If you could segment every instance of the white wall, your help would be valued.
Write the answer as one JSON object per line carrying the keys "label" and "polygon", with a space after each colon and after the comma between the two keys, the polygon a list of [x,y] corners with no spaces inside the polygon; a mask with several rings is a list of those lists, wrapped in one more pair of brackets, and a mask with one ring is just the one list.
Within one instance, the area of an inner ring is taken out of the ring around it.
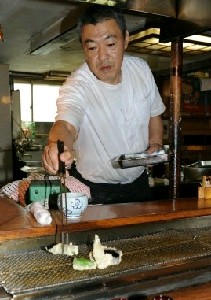
{"label": "white wall", "polygon": [[13,173],[12,171],[13,167],[12,156],[12,139],[11,116],[11,105],[10,101],[9,80],[9,65],[0,65],[0,185],[7,183],[12,181],[13,177]]}

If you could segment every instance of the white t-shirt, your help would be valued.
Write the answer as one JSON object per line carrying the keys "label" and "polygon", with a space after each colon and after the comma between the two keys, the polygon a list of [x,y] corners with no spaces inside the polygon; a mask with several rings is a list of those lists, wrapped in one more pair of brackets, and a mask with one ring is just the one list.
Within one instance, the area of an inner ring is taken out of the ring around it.
{"label": "white t-shirt", "polygon": [[57,113],[56,120],[64,120],[69,122],[75,127],[78,134],[74,147],[77,154],[76,168],[85,179],[93,182],[110,183],[127,183],[132,182],[141,175],[144,169],[143,167],[138,167],[127,169],[116,169],[112,167],[111,160],[118,155],[145,151],[148,145],[148,126],[150,117],[158,116],[164,112],[165,108],[159,93],[150,69],[145,61],[136,57],[125,56],[123,60],[122,69],[122,82],[116,85],[107,84],[97,79],[89,69],[88,65],[85,63],[70,76],[67,79],[60,91],[59,97],[57,101]]}

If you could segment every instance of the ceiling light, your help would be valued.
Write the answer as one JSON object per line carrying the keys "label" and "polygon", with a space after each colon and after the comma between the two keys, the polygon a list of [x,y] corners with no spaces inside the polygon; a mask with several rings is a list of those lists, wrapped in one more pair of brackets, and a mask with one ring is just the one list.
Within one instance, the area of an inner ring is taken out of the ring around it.
{"label": "ceiling light", "polygon": [[199,43],[210,44],[211,46],[211,37],[209,37],[205,35],[192,35],[184,39],[191,40],[195,43]]}
{"label": "ceiling light", "polygon": [[[133,51],[142,53],[145,51],[147,54],[151,49],[151,53],[160,54],[164,54],[164,55],[168,54],[171,50],[171,43],[159,43],[160,33],[160,28],[148,28],[150,29],[142,30],[135,34],[130,36],[130,40],[129,44],[128,51],[133,50]],[[196,54],[200,54],[211,50],[211,37],[204,35],[192,35],[187,37],[183,41],[183,49],[184,53],[190,54],[192,55]]]}
{"label": "ceiling light", "polygon": [[160,30],[159,28],[150,28],[146,30],[143,30],[135,34],[130,36],[130,42],[139,40],[144,40],[144,42],[147,38],[151,38],[156,37],[157,39],[159,38]]}

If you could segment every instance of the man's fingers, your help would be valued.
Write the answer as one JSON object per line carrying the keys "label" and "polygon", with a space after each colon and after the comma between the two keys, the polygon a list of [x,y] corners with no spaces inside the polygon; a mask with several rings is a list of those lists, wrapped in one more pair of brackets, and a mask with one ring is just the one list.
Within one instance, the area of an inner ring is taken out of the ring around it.
{"label": "man's fingers", "polygon": [[50,173],[55,175],[58,169],[58,152],[56,147],[53,147],[45,146],[44,151],[42,156],[44,168]]}
{"label": "man's fingers", "polygon": [[[52,174],[56,174],[56,171],[57,173],[59,167],[58,154],[57,144],[56,143],[54,144],[50,144],[49,146],[45,146],[44,151],[42,156],[43,164],[43,165],[46,170],[47,171]],[[60,157],[61,161],[65,162],[65,165],[68,166],[72,164],[73,159],[70,151],[66,148],[63,153],[60,154]]]}

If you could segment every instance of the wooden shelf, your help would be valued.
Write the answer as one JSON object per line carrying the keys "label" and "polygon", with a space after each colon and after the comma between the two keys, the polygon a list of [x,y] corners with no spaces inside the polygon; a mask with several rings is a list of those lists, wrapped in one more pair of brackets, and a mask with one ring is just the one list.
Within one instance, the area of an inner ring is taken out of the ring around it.
{"label": "wooden shelf", "polygon": [[198,135],[202,135],[206,136],[207,135],[211,135],[211,129],[207,128],[209,129],[193,130],[190,129],[190,130],[185,129],[187,130],[182,130],[181,134],[182,136],[191,135],[197,136]]}
{"label": "wooden shelf", "polygon": [[[184,119],[202,119],[211,120],[211,115],[181,115],[181,118]],[[170,116],[162,116],[162,119],[165,120],[169,120],[170,118]]]}
{"label": "wooden shelf", "polygon": [[189,145],[187,146],[182,146],[183,151],[184,150],[191,151],[211,151],[211,145],[206,146],[196,145]]}

